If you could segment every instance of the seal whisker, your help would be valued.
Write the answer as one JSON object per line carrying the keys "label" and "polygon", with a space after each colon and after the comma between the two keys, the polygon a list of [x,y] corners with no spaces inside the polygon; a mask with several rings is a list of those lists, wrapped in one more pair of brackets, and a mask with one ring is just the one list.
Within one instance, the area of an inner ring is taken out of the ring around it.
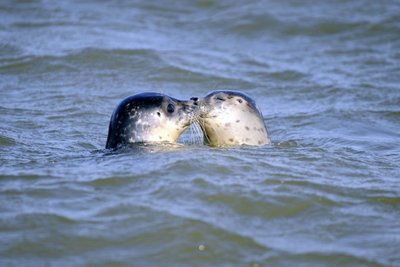
{"label": "seal whisker", "polygon": [[201,142],[201,138],[202,132],[199,125],[199,119],[198,121],[197,117],[192,117],[190,123],[190,140],[192,144],[200,143]]}
{"label": "seal whisker", "polygon": [[199,119],[198,120],[198,127],[199,125],[201,132],[202,137],[203,135],[203,142],[208,143],[212,142],[211,141],[209,138],[208,134],[206,133],[205,126],[205,120]]}
{"label": "seal whisker", "polygon": [[190,144],[194,144],[195,141],[194,136],[194,129],[193,122],[191,119],[189,128],[190,134],[190,138],[189,142]]}
{"label": "seal whisker", "polygon": [[203,139],[203,133],[199,124],[200,123],[198,119],[195,120],[193,126],[194,124],[195,135],[197,143],[202,143]]}

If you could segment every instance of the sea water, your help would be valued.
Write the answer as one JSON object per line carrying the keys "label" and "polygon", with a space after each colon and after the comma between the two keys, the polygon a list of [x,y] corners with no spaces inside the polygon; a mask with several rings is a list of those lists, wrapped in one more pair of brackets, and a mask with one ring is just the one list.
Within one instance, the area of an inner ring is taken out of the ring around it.
{"label": "sea water", "polygon": [[[325,1],[295,0],[276,1],[256,0],[239,2],[226,0],[158,1],[31,1],[3,0],[0,4],[0,266],[358,266],[400,266],[400,2],[395,0]],[[124,97],[146,91],[160,92],[181,99],[200,97],[215,89],[240,90],[254,98],[262,112],[272,140],[272,145],[257,147],[214,148],[203,145],[200,134],[192,127],[178,140],[181,145],[172,149],[126,149],[112,154],[104,150],[110,118],[113,110]]]}

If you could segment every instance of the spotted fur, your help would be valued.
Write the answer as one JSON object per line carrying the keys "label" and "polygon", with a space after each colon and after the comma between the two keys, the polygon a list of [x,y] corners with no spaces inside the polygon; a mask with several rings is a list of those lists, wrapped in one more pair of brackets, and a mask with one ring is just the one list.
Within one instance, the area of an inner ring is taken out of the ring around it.
{"label": "spotted fur", "polygon": [[149,143],[160,142],[175,143],[179,137],[190,124],[194,120],[198,117],[199,109],[197,105],[194,101],[184,101],[178,100],[163,94],[148,92],[131,96],[124,99],[116,108],[111,117],[108,136],[106,144],[106,149],[115,149],[130,143]]}
{"label": "spotted fur", "polygon": [[271,143],[263,117],[254,100],[244,93],[235,91],[214,91],[199,99],[200,113],[199,123],[204,135],[204,142],[209,145],[218,147],[243,145],[258,146],[269,144]]}

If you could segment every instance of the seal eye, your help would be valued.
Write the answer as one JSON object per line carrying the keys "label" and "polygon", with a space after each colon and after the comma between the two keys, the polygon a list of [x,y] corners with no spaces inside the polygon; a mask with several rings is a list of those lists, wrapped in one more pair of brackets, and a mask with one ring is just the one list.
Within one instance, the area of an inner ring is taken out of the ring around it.
{"label": "seal eye", "polygon": [[175,109],[174,105],[170,104],[168,104],[167,109],[168,114],[169,113],[173,113]]}
{"label": "seal eye", "polygon": [[221,101],[225,101],[225,99],[221,97],[216,97],[217,100]]}
{"label": "seal eye", "polygon": [[244,101],[241,99],[237,99],[238,102],[241,103]]}

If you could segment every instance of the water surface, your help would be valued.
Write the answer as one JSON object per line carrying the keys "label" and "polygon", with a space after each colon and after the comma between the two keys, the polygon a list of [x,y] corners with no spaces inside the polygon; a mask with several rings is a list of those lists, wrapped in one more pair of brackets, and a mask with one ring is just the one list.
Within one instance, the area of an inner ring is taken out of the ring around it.
{"label": "water surface", "polygon": [[[5,0],[0,6],[0,266],[363,266],[400,266],[400,232],[400,4],[396,0],[373,1],[269,1],[257,0],[244,2],[207,0],[150,2],[146,1],[17,1]],[[240,90],[254,97],[264,116],[273,144],[265,147],[211,148],[204,146],[196,135],[188,131],[180,138],[181,147],[174,149],[128,149],[115,153],[104,152],[111,112],[124,97],[144,91],[160,92],[182,99],[203,95],[214,89]]]}

